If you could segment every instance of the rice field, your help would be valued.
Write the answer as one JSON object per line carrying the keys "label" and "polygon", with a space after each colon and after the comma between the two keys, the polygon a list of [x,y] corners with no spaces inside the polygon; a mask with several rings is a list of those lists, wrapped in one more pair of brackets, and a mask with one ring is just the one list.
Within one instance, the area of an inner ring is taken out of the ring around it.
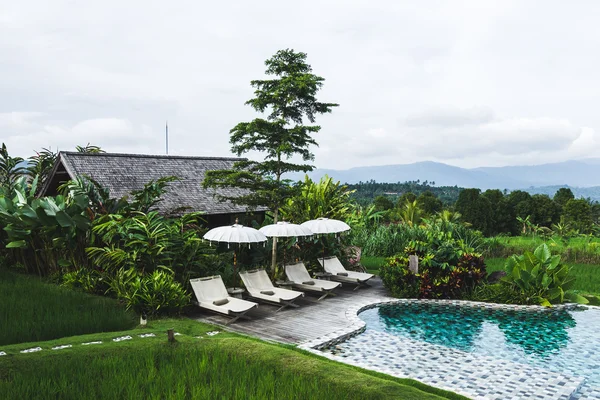
{"label": "rice field", "polygon": [[132,313],[128,312],[113,299],[85,294],[44,282],[36,277],[22,275],[0,268],[0,328],[0,345],[15,343],[38,341],[95,332],[104,332],[128,329],[136,325],[136,316]]}
{"label": "rice field", "polygon": [[556,236],[547,238],[543,238],[539,236],[518,236],[510,237],[499,236],[485,239],[484,254],[487,258],[505,258],[513,254],[521,254],[526,251],[533,251],[541,244],[546,243],[554,254],[560,254],[564,262],[575,264],[600,264],[600,241],[598,238],[589,236],[581,236],[565,239]]}
{"label": "rice field", "polygon": [[[243,337],[223,331],[214,336],[206,335],[213,327],[189,320],[162,320],[153,322],[148,328],[121,332],[87,335],[37,343],[0,347],[9,355],[0,357],[0,398],[57,399],[289,399],[465,399],[461,396],[412,381],[366,371],[318,357],[292,348]],[[165,331],[168,326],[183,334],[176,337],[177,343],[167,343]],[[20,354],[18,350],[39,345],[44,349],[38,353]],[[114,343],[111,338],[125,334],[131,335],[133,339]],[[51,347],[61,344],[73,344],[72,348],[53,351]],[[140,338],[139,332],[156,332],[156,337]],[[102,345],[82,346],[81,342],[102,341]]]}

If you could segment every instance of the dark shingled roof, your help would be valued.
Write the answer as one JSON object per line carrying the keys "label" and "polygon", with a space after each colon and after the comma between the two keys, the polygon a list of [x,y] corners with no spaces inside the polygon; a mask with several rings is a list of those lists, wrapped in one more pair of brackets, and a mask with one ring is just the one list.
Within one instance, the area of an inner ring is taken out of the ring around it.
{"label": "dark shingled roof", "polygon": [[[103,153],[60,152],[58,166],[61,162],[71,179],[85,175],[91,177],[110,191],[111,197],[118,198],[128,195],[133,191],[141,189],[146,183],[163,177],[176,176],[182,180],[169,183],[169,188],[163,199],[158,205],[159,210],[166,212],[182,207],[188,207],[193,211],[201,211],[207,214],[217,214],[244,213],[248,211],[247,207],[221,201],[214,196],[215,190],[202,188],[202,184],[206,171],[232,168],[234,162],[244,160],[240,158],[198,157],[155,155]],[[227,196],[235,196],[245,193],[240,189],[226,189]],[[218,193],[225,193],[225,190],[218,189]]]}

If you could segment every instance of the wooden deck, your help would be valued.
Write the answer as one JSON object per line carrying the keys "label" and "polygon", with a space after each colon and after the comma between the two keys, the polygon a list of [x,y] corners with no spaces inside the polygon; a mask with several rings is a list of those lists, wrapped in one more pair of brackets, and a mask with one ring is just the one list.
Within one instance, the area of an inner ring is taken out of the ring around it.
{"label": "wooden deck", "polygon": [[[258,307],[248,313],[250,320],[239,320],[223,328],[228,330],[257,337],[262,339],[292,344],[298,344],[333,332],[351,324],[345,317],[346,310],[353,305],[387,297],[387,293],[378,277],[374,277],[369,282],[370,288],[363,288],[353,291],[354,285],[346,285],[335,290],[336,296],[331,296],[317,302],[318,295],[308,293],[296,302],[301,307],[285,309],[275,313],[278,307],[261,303]],[[198,321],[222,326],[228,321],[227,317],[207,312],[198,308],[197,312],[189,317]]]}

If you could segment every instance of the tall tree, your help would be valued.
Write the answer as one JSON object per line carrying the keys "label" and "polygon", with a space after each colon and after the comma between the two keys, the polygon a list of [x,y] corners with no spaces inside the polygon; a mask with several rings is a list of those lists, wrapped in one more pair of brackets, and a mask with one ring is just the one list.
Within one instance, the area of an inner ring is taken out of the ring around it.
{"label": "tall tree", "polygon": [[492,230],[493,220],[492,209],[491,204],[487,197],[482,196],[480,189],[463,189],[460,193],[455,206],[455,210],[461,214],[464,221],[472,224],[473,228],[481,231],[486,235],[490,235]]}
{"label": "tall tree", "polygon": [[383,195],[379,195],[374,199],[373,203],[375,206],[376,211],[386,211],[392,209],[394,206],[394,204],[387,196]]}
{"label": "tall tree", "polygon": [[592,224],[592,209],[589,202],[584,199],[569,199],[563,207],[563,213],[565,221],[577,229],[582,233],[587,233],[591,230]]}
{"label": "tall tree", "polygon": [[429,191],[425,191],[419,195],[417,201],[420,208],[427,216],[432,216],[437,213],[441,211],[443,207],[442,201],[437,198],[434,194]]}
{"label": "tall tree", "polygon": [[482,193],[482,196],[487,198],[490,202],[491,206],[493,221],[490,231],[491,234],[506,233],[517,234],[519,227],[517,223],[515,209],[510,205],[509,201],[502,191],[495,189],[489,189]]}
{"label": "tall tree", "polygon": [[549,228],[553,224],[559,222],[561,209],[559,205],[552,200],[549,196],[541,194],[536,194],[531,197],[532,211],[533,211],[531,215],[532,223]]}
{"label": "tall tree", "polygon": [[574,199],[575,197],[571,189],[569,188],[560,188],[555,194],[553,198],[553,199],[561,208],[565,206],[568,201]]}
{"label": "tall tree", "polygon": [[[318,144],[311,136],[320,131],[321,127],[314,124],[317,115],[328,113],[339,104],[319,102],[316,97],[324,82],[324,78],[313,74],[311,66],[306,63],[306,54],[288,49],[278,51],[274,56],[265,61],[267,75],[274,77],[271,79],[257,80],[250,81],[256,96],[245,103],[260,113],[266,114],[266,118],[257,118],[251,121],[237,124],[230,132],[231,150],[239,156],[254,151],[267,153],[262,162],[247,160],[236,162],[230,170],[207,171],[203,186],[217,188],[240,188],[245,190],[243,195],[218,195],[222,199],[252,207],[265,206],[273,212],[274,223],[278,221],[279,208],[293,195],[296,190],[283,175],[290,172],[309,172],[314,167],[306,162],[315,160],[309,146]],[[276,268],[276,252],[277,240],[273,239],[272,268]],[[289,160],[294,156],[299,156],[306,163],[297,164]],[[311,124],[305,126],[305,120]]]}

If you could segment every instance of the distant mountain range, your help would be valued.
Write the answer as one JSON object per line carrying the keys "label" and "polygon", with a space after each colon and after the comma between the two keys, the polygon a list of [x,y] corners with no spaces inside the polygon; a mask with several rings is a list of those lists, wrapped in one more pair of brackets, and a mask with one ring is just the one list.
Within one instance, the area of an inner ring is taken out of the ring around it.
{"label": "distant mountain range", "polygon": [[545,193],[552,196],[558,188],[569,186],[577,197],[590,197],[600,201],[600,159],[593,158],[538,165],[511,166],[501,167],[485,167],[470,169],[457,167],[435,162],[421,162],[409,164],[357,167],[345,170],[319,169],[313,171],[308,175],[314,180],[319,179],[326,174],[345,183],[356,183],[363,181],[374,180],[378,182],[402,182],[419,180],[424,181],[435,182],[435,186],[454,186],[470,188],[511,190],[522,189],[532,193]]}

